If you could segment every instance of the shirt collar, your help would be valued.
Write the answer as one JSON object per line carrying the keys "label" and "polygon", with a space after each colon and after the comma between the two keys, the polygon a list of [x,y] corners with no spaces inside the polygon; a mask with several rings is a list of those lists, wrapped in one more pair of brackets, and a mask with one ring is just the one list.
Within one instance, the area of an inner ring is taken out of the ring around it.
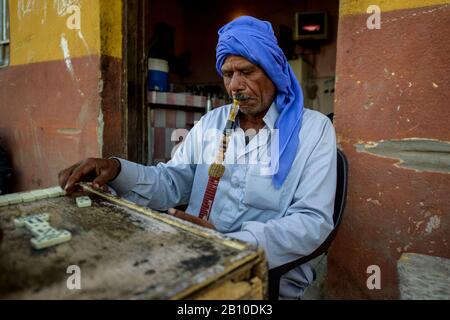
{"label": "shirt collar", "polygon": [[275,103],[272,103],[263,119],[264,122],[270,130],[273,130],[275,127],[276,120],[278,119],[279,115],[279,113],[277,107]]}
{"label": "shirt collar", "polygon": [[[275,127],[276,120],[278,119],[279,115],[279,113],[277,107],[275,103],[272,103],[267,112],[263,118],[263,120],[267,127],[271,130],[273,130]],[[240,126],[239,117],[236,117],[236,119],[235,123],[238,128]]]}

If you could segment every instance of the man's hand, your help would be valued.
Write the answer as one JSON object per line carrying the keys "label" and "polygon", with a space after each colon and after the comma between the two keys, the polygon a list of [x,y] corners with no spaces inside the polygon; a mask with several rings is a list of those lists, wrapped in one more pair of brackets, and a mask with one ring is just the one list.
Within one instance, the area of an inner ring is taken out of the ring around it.
{"label": "man's hand", "polygon": [[76,184],[82,181],[85,182],[93,182],[93,187],[99,189],[103,187],[107,183],[115,178],[120,171],[120,162],[116,159],[109,159],[89,158],[59,172],[58,177],[60,186],[68,193],[70,194],[77,191]]}
{"label": "man's hand", "polygon": [[201,226],[215,230],[215,228],[213,224],[209,223],[209,222],[199,218],[191,215],[185,212],[171,208],[168,210],[168,214],[175,217],[182,219]]}

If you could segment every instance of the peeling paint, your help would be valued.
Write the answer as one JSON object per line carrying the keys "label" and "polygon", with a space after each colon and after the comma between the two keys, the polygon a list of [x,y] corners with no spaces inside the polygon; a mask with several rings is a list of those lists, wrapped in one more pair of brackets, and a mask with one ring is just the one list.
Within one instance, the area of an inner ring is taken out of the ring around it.
{"label": "peeling paint", "polygon": [[97,119],[98,120],[97,135],[99,148],[100,152],[100,156],[102,156],[103,145],[103,141],[104,123],[104,119],[102,110],[100,107],[99,111],[99,115]]}
{"label": "peeling paint", "polygon": [[98,93],[102,93],[104,88],[104,82],[101,78],[98,83]]}
{"label": "peeling paint", "polygon": [[70,53],[67,40],[64,33],[61,36],[60,46],[63,52],[64,59],[66,66],[67,69],[73,80],[75,80],[78,84],[78,90],[77,88],[78,93],[82,96],[84,96],[84,94],[81,90],[79,84],[80,80],[76,75],[74,71]]}
{"label": "peeling paint", "polygon": [[83,45],[84,45],[86,49],[88,54],[91,55],[91,52],[89,47],[81,31],[82,30],[78,30],[78,36],[83,43]]}
{"label": "peeling paint", "polygon": [[17,15],[19,20],[20,20],[27,15],[31,13],[35,10],[36,5],[35,4],[35,0],[19,0],[17,8]]}
{"label": "peeling paint", "polygon": [[44,24],[46,22],[47,16],[47,1],[45,1],[44,6],[44,15],[42,21],[41,19],[41,24]]}
{"label": "peeling paint", "polygon": [[86,101],[81,107],[76,121],[77,127],[84,129],[86,124],[89,120],[90,118],[89,105],[89,101]]}
{"label": "peeling paint", "polygon": [[425,229],[425,231],[428,235],[429,234],[435,229],[439,228],[440,224],[441,221],[439,216],[435,215],[431,217],[430,218]]}
{"label": "peeling paint", "polygon": [[80,6],[80,0],[54,0],[54,8],[55,8],[57,13],[59,16],[63,16],[66,14],[67,10],[70,6],[75,5]]}
{"label": "peeling paint", "polygon": [[370,198],[368,199],[366,199],[366,201],[372,203],[376,205],[381,206],[381,202],[380,204],[379,200],[375,200]]}
{"label": "peeling paint", "polygon": [[61,128],[57,130],[58,133],[66,135],[76,135],[81,133],[81,130],[76,128]]}
{"label": "peeling paint", "polygon": [[65,34],[62,34],[61,37],[60,46],[63,52],[63,54],[67,69],[70,74],[74,80],[78,80],[77,79],[74,72],[70,54],[70,51],[69,51],[67,39],[65,38]]}
{"label": "peeling paint", "polygon": [[437,140],[417,138],[409,138],[411,139],[393,140],[383,140],[376,142],[358,143],[354,145],[357,152],[363,152],[386,158],[392,158],[400,161],[394,165],[401,168],[412,169],[418,172],[429,172],[450,173],[450,142]]}
{"label": "peeling paint", "polygon": [[370,100],[369,100],[365,102],[364,107],[367,111],[368,110],[374,105],[374,102]]}
{"label": "peeling paint", "polygon": [[41,145],[40,136],[38,131],[38,127],[36,123],[30,115],[30,121],[31,135],[33,143],[34,159],[38,159],[38,163],[40,163],[45,160],[41,149]]}
{"label": "peeling paint", "polygon": [[417,231],[418,231],[420,227],[424,222],[425,221],[417,221],[419,222],[414,222],[416,232]]}

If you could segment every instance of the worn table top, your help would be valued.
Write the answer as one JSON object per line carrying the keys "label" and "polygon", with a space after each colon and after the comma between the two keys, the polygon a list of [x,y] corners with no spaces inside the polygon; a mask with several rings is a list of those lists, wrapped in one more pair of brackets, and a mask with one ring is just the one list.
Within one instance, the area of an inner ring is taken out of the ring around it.
{"label": "worn table top", "polygon": [[[40,200],[30,203],[24,203],[0,208],[0,227],[3,231],[3,239],[0,244],[0,299],[155,299],[182,298],[230,271],[258,257],[258,250],[243,243],[228,239],[215,232],[204,229],[163,214],[160,214],[114,198],[90,194],[93,203],[91,208],[77,208],[74,198],[66,197]],[[72,241],[42,250],[34,250],[30,244],[31,234],[25,229],[15,227],[13,221],[14,217],[49,212],[51,225],[56,228],[69,230],[72,234]],[[69,290],[66,285],[69,275],[66,268],[71,265],[78,265],[81,270],[81,290]]]}

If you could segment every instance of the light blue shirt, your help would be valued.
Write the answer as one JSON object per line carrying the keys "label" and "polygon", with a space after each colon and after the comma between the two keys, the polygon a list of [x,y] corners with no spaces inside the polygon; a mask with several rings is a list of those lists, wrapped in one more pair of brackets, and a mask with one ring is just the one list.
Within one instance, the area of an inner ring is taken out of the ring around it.
{"label": "light blue shirt", "polygon": [[[246,145],[243,130],[237,129],[231,136],[225,159],[226,167],[225,173],[220,181],[212,208],[209,221],[215,226],[217,230],[230,236],[262,247],[265,251],[270,269],[292,261],[311,253],[324,241],[333,228],[333,213],[336,182],[336,140],[333,126],[327,117],[318,112],[304,109],[303,122],[299,137],[300,144],[294,161],[286,180],[280,189],[275,189],[270,175],[261,174],[265,169],[273,141],[274,134],[265,129],[273,129],[279,113],[273,103],[264,117],[265,128],[261,129]],[[198,217],[208,179],[208,165],[215,159],[231,106],[227,105],[207,113],[191,130],[175,153],[171,161],[153,166],[146,166],[119,159],[122,167],[120,175],[109,185],[121,196],[140,205],[163,211],[181,204],[188,204],[187,212]],[[289,272],[281,279],[280,298],[300,298],[305,287],[313,281],[314,276],[311,264],[305,264]]]}

